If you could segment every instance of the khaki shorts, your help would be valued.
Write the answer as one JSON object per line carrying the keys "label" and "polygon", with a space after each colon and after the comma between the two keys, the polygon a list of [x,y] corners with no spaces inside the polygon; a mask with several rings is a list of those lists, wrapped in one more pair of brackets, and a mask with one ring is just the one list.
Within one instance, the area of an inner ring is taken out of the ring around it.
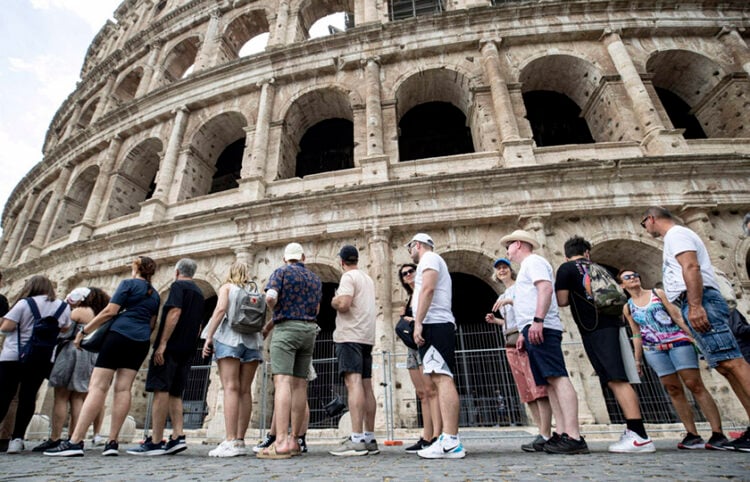
{"label": "khaki shorts", "polygon": [[273,375],[289,375],[299,378],[307,379],[309,374],[313,355],[314,345],[318,330],[318,323],[293,320],[288,320],[277,324],[274,328],[270,346],[271,364]]}

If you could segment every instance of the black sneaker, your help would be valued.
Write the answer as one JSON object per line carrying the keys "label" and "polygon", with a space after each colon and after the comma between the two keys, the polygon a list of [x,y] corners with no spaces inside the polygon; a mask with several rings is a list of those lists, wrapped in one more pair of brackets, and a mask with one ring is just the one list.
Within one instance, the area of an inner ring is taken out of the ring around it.
{"label": "black sneaker", "polygon": [[544,447],[547,442],[541,434],[539,434],[530,442],[522,445],[521,448],[524,452],[544,452]]}
{"label": "black sneaker", "polygon": [[746,452],[750,452],[750,427],[748,427],[744,433],[738,438],[730,442],[725,445],[728,450],[732,450]]}
{"label": "black sneaker", "polygon": [[127,453],[132,455],[147,456],[157,456],[166,454],[164,441],[160,441],[159,443],[154,443],[150,435],[146,440],[137,447],[132,449],[128,449]]}
{"label": "black sneaker", "polygon": [[165,449],[165,454],[173,455],[181,452],[187,450],[186,438],[184,434],[175,438],[170,437],[166,444]]}
{"label": "black sneaker", "polygon": [[106,444],[102,453],[103,456],[119,456],[119,446],[118,442],[113,440],[109,440]]}
{"label": "black sneaker", "polygon": [[721,433],[713,433],[709,440],[705,445],[705,448],[709,450],[717,450],[730,451],[735,450],[725,435]]}
{"label": "black sneaker", "polygon": [[551,444],[544,444],[544,452],[552,454],[590,454],[589,449],[583,437],[578,440],[572,439],[564,432],[560,437],[559,443]]}
{"label": "black sneaker", "polygon": [[431,442],[428,441],[420,437],[420,438],[416,443],[411,446],[405,448],[405,452],[410,453],[415,453],[421,450],[430,446]]}
{"label": "black sneaker", "polygon": [[551,447],[557,445],[561,440],[561,436],[557,432],[553,432],[551,437],[546,441],[542,448],[544,450],[543,451],[547,452],[546,447]]}
{"label": "black sneaker", "polygon": [[60,443],[57,447],[44,451],[43,454],[47,456],[73,457],[74,456],[84,456],[84,442],[82,441],[78,443],[73,443],[69,440],[65,440],[60,442]]}
{"label": "black sneaker", "polygon": [[306,453],[308,452],[308,448],[306,444],[306,435],[302,435],[297,438],[298,445],[300,446],[300,452],[302,453]]}
{"label": "black sneaker", "polygon": [[259,453],[264,449],[270,447],[276,440],[276,436],[269,433],[267,433],[264,439],[257,444],[257,445],[253,447],[253,453]]}
{"label": "black sneaker", "polygon": [[678,449],[689,450],[709,448],[706,444],[704,440],[698,435],[688,432],[682,441],[677,444]]}
{"label": "black sneaker", "polygon": [[47,439],[32,449],[32,452],[43,452],[50,449],[57,447],[62,441],[62,439],[55,440]]}

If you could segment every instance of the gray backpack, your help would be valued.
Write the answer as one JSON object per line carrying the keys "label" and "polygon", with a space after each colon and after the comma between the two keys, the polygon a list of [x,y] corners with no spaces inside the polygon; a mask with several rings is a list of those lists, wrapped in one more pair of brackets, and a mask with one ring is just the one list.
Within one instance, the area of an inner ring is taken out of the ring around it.
{"label": "gray backpack", "polygon": [[230,301],[227,313],[227,317],[231,328],[238,333],[249,334],[260,332],[265,324],[266,318],[266,303],[265,294],[259,292],[258,288],[255,282],[250,282],[245,287],[239,287],[236,298]]}

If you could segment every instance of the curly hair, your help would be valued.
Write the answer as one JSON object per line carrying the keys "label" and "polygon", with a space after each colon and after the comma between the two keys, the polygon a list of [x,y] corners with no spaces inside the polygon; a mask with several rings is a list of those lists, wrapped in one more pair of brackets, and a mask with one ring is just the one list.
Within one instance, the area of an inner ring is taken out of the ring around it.
{"label": "curly hair", "polygon": [[93,311],[95,315],[104,309],[110,302],[110,296],[106,292],[99,288],[93,287],[89,287],[90,292],[88,296],[82,300],[79,306],[84,307],[90,307]]}

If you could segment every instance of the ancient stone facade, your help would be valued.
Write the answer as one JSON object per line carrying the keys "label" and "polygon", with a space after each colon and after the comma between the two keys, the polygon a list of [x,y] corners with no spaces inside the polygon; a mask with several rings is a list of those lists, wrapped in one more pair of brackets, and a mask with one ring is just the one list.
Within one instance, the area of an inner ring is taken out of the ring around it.
{"label": "ancient stone facade", "polygon": [[[746,1],[527,1],[456,0],[441,1],[330,0],[125,0],[92,42],[81,72],[82,80],[54,116],[44,144],[44,157],[15,189],[3,211],[2,266],[11,298],[27,277],[43,271],[57,282],[60,295],[79,285],[100,286],[112,292],[135,254],[150,254],[160,265],[154,284],[166,294],[177,258],[189,256],[199,261],[199,282],[207,296],[214,295],[234,259],[248,261],[261,284],[281,262],[284,244],[295,240],[305,245],[309,265],[327,283],[337,283],[341,273],[335,253],[344,242],[357,245],[362,253],[362,265],[376,281],[379,309],[377,351],[402,351],[391,330],[405,297],[395,274],[397,265],[409,261],[403,246],[417,230],[430,233],[452,272],[469,275],[499,291],[492,279],[491,261],[504,251],[496,240],[517,227],[535,232],[554,267],[563,262],[562,245],[569,236],[581,233],[594,243],[593,259],[613,267],[629,266],[643,273],[646,287],[660,280],[661,240],[652,239],[638,225],[645,206],[666,205],[707,241],[714,263],[732,278],[743,311],[748,310],[750,240],[741,236],[741,218],[750,208],[750,52],[746,28],[750,26],[750,9]],[[429,103],[439,109],[438,124],[456,113],[468,149],[433,154],[405,133],[436,120],[426,115],[408,124],[410,112]],[[584,422],[609,422],[594,372],[579,347],[567,352],[572,378],[582,397],[581,410]],[[326,148],[307,148],[305,143],[327,137],[325,129],[305,138],[305,134],[333,119],[343,124],[348,135],[325,139],[345,144],[344,163],[331,169]],[[539,95],[574,104],[573,122],[582,122],[586,141],[572,143],[544,137],[569,128],[555,105],[533,100]],[[349,12],[347,31],[310,40],[310,25],[335,12]],[[403,400],[414,397],[403,369],[397,373],[394,410],[398,424],[415,417]],[[741,411],[720,375],[703,372],[725,415]],[[221,433],[219,383],[211,384],[209,421]],[[241,47],[263,33],[269,37],[264,51],[240,57]],[[310,149],[324,167],[311,170],[303,163]],[[580,339],[565,309],[566,340]],[[405,6],[432,5],[429,12],[398,13]],[[417,154],[406,159],[406,145],[417,145]]]}

